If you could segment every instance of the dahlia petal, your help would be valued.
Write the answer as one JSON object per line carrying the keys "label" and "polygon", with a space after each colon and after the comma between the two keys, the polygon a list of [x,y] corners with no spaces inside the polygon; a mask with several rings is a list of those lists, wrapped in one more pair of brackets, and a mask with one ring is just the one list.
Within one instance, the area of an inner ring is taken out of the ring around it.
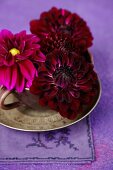
{"label": "dahlia petal", "polygon": [[10,52],[8,55],[7,53],[7,57],[6,55],[4,62],[4,65],[9,66],[13,65],[14,63],[14,58],[11,54]]}
{"label": "dahlia petal", "polygon": [[62,110],[67,111],[68,107],[69,107],[67,103],[62,102],[58,102],[60,110]]}
{"label": "dahlia petal", "polygon": [[49,85],[53,83],[53,81],[42,80],[38,79],[40,80],[37,82],[36,81],[37,86],[44,86],[45,84],[47,90],[47,83]]}
{"label": "dahlia petal", "polygon": [[0,85],[4,85],[4,84],[5,80],[4,82],[5,73],[5,69],[6,67],[5,66],[1,66],[0,69]]}
{"label": "dahlia petal", "polygon": [[35,77],[33,81],[33,84],[40,82],[44,82],[44,81],[43,77],[37,76],[39,77]]}
{"label": "dahlia petal", "polygon": [[38,76],[39,74],[40,76],[41,78],[42,76],[42,80],[53,81],[52,75],[47,72],[48,71],[42,71],[44,72],[39,72]]}
{"label": "dahlia petal", "polygon": [[40,46],[40,45],[36,43],[40,42],[40,38],[33,34],[28,34],[27,36],[27,40],[28,40],[33,43],[35,43]]}
{"label": "dahlia petal", "polygon": [[47,104],[47,99],[45,98],[39,98],[39,99],[38,103],[42,106],[46,106]]}
{"label": "dahlia petal", "polygon": [[48,100],[48,105],[50,108],[55,110],[57,106],[57,103],[52,99],[50,100]]}
{"label": "dahlia petal", "polygon": [[87,83],[90,79],[90,75],[84,77],[83,78],[78,80],[77,83],[77,84],[81,85]]}
{"label": "dahlia petal", "polygon": [[[46,16],[47,18],[47,12],[42,12],[40,16],[40,18],[45,19]],[[35,21],[35,20],[34,19],[34,21]]]}
{"label": "dahlia petal", "polygon": [[44,93],[44,96],[48,97],[50,99],[54,97],[55,97],[55,96],[57,92],[58,91],[56,87],[54,87],[50,89]]}
{"label": "dahlia petal", "polygon": [[4,59],[0,54],[0,66],[4,65]]}
{"label": "dahlia petal", "polygon": [[53,68],[56,66],[57,62],[56,58],[54,56],[50,58],[51,60],[52,65],[51,63],[52,67],[53,65]]}
{"label": "dahlia petal", "polygon": [[10,86],[9,88],[10,84],[10,79],[11,79],[10,75],[11,71],[11,67],[6,67],[4,70],[3,84],[6,88],[10,90]]}
{"label": "dahlia petal", "polygon": [[36,50],[40,48],[40,45],[38,44],[32,44],[32,46],[31,50],[35,49]]}
{"label": "dahlia petal", "polygon": [[80,107],[80,102],[81,101],[74,99],[71,104],[71,108],[73,111],[74,109],[76,113],[77,109],[78,111]]}
{"label": "dahlia petal", "polygon": [[2,69],[2,73],[1,71],[2,75],[1,74],[2,78],[1,76],[1,82],[8,90],[12,90],[15,86],[17,78],[17,71],[16,66],[11,66],[13,67],[3,67]]}
{"label": "dahlia petal", "polygon": [[63,85],[64,85],[62,81],[61,82],[62,78],[61,76],[58,77],[56,77],[55,81],[57,85],[57,86],[64,87]]}
{"label": "dahlia petal", "polygon": [[11,70],[12,68],[11,72],[13,73],[10,73],[10,80],[9,89],[13,89],[15,86],[17,79],[17,69],[15,65],[13,66],[12,66]]}
{"label": "dahlia petal", "polygon": [[58,99],[61,103],[62,102],[66,101],[66,92],[62,90],[63,91],[59,91],[58,95],[57,93]]}
{"label": "dahlia petal", "polygon": [[69,105],[66,103],[60,102],[58,103],[59,109],[59,113],[60,111],[61,116],[66,117],[67,117],[68,113],[68,111]]}
{"label": "dahlia petal", "polygon": [[61,11],[62,16],[66,15],[65,14],[65,10],[63,8]]}
{"label": "dahlia petal", "polygon": [[19,91],[19,93],[23,91],[25,87],[25,79],[21,73],[17,72],[17,80],[15,88],[17,91],[18,93]]}
{"label": "dahlia petal", "polygon": [[33,94],[38,95],[42,92],[41,91],[40,89],[37,88],[39,87],[37,87],[32,84],[30,87],[30,92]]}
{"label": "dahlia petal", "polygon": [[72,99],[72,97],[69,92],[68,90],[65,95],[66,95],[65,100],[67,103],[71,103]]}
{"label": "dahlia petal", "polygon": [[73,14],[69,15],[66,19],[65,23],[68,25],[70,22],[73,16]]}
{"label": "dahlia petal", "polygon": [[20,53],[23,53],[25,48],[26,42],[24,39],[22,42],[21,40],[21,44],[20,44],[18,49],[22,52]]}
{"label": "dahlia petal", "polygon": [[34,56],[34,60],[37,61],[41,62],[45,62],[46,58],[46,57],[41,51],[37,51],[37,54]]}
{"label": "dahlia petal", "polygon": [[[64,57],[61,56],[59,63],[61,62],[61,65],[67,65],[68,62],[69,64],[69,59],[67,55],[66,54],[62,56]],[[72,63],[71,62],[71,64],[72,64]]]}
{"label": "dahlia petal", "polygon": [[50,64],[50,62],[47,63],[45,60],[45,65],[48,70],[48,71],[51,75],[55,70],[55,66],[52,62],[52,59]]}
{"label": "dahlia petal", "polygon": [[27,56],[23,56],[21,53],[21,55],[19,54],[16,55],[16,59],[17,61],[21,61],[27,59],[29,58]]}
{"label": "dahlia petal", "polygon": [[90,106],[94,100],[94,96],[92,97],[90,93],[87,93],[87,95],[82,95],[81,98],[81,102],[86,105]]}
{"label": "dahlia petal", "polygon": [[68,113],[66,112],[68,111],[60,110],[59,112],[62,117],[67,118]]}
{"label": "dahlia petal", "polygon": [[80,97],[80,93],[81,92],[77,91],[77,89],[75,90],[70,90],[69,92],[71,96],[75,98],[79,98]]}
{"label": "dahlia petal", "polygon": [[32,80],[30,80],[26,82],[26,88],[30,88],[32,84]]}
{"label": "dahlia petal", "polygon": [[4,42],[0,42],[1,43],[0,46],[0,54],[7,54],[8,52],[4,44]]}
{"label": "dahlia petal", "polygon": [[79,86],[79,89],[84,92],[87,92],[91,90],[92,88],[92,82],[89,82],[85,84]]}
{"label": "dahlia petal", "polygon": [[7,38],[12,39],[13,37],[13,35],[11,31],[5,29],[1,31],[0,34],[2,37],[2,38],[6,38],[9,39]]}
{"label": "dahlia petal", "polygon": [[30,60],[23,60],[25,61],[18,62],[20,69],[21,73],[24,77],[24,78],[28,80],[32,80],[34,78],[36,71],[35,67],[34,66]]}
{"label": "dahlia petal", "polygon": [[24,30],[19,33],[16,33],[15,36],[17,39],[21,39],[25,37],[26,35],[26,31]]}
{"label": "dahlia petal", "polygon": [[72,110],[71,110],[69,114],[68,112],[67,118],[71,120],[73,120],[78,116],[79,112],[77,113]]}
{"label": "dahlia petal", "polygon": [[67,118],[71,120],[75,119],[78,115],[79,114],[82,112],[82,107],[80,107],[80,101],[78,100],[73,100],[71,104],[70,105],[69,109],[68,110]]}
{"label": "dahlia petal", "polygon": [[45,64],[43,62],[41,63],[40,64],[38,69],[39,73],[41,71],[47,71]]}
{"label": "dahlia petal", "polygon": [[22,56],[27,58],[27,57],[31,56],[34,52],[34,51],[30,49],[31,50],[25,50],[22,54]]}
{"label": "dahlia petal", "polygon": [[98,80],[97,73],[93,71],[91,75],[91,79],[94,81],[97,81]]}
{"label": "dahlia petal", "polygon": [[[38,20],[34,20],[30,21],[30,31],[34,34],[39,36],[40,37],[44,37],[48,34],[45,32],[47,32],[45,28],[44,29],[44,25],[43,21],[39,22]],[[39,34],[37,34],[37,29],[39,32]]]}
{"label": "dahlia petal", "polygon": [[34,20],[30,21],[30,30],[31,32],[36,34],[38,26],[37,21],[38,20]]}

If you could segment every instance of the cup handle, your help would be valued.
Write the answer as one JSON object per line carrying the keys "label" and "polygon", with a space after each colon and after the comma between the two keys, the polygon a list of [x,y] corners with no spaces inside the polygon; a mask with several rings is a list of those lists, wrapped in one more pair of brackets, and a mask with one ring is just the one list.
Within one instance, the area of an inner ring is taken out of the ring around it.
{"label": "cup handle", "polygon": [[21,103],[19,101],[17,102],[11,103],[9,104],[5,104],[5,99],[6,99],[8,95],[12,93],[12,91],[5,89],[7,88],[2,87],[0,90],[1,91],[0,94],[0,108],[6,110],[15,109],[13,108],[19,107]]}

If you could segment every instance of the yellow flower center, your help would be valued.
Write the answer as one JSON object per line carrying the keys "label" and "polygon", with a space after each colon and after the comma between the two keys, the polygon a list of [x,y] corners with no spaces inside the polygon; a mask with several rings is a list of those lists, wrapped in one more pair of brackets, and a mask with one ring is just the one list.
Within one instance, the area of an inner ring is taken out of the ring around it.
{"label": "yellow flower center", "polygon": [[21,53],[20,52],[18,49],[14,48],[13,48],[9,51],[12,55],[13,56],[14,56]]}

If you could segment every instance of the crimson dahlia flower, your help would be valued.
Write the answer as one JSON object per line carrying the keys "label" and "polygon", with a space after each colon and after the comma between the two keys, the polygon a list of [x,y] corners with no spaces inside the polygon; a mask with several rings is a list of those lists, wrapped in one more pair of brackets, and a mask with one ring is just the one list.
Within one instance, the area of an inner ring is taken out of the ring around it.
{"label": "crimson dahlia flower", "polygon": [[43,41],[48,37],[50,33],[54,32],[55,33],[57,32],[69,34],[79,46],[80,47],[82,47],[82,50],[85,50],[92,45],[92,42],[93,38],[88,26],[87,25],[85,21],[79,16],[75,13],[71,13],[70,11],[63,9],[58,9],[55,7],[54,7],[47,12],[44,12],[41,14],[40,19],[36,20],[32,20],[30,23],[30,29],[33,34],[35,34],[40,37]]}
{"label": "crimson dahlia flower", "polygon": [[40,45],[38,44],[39,40],[39,38],[31,34],[26,35],[26,31],[23,31],[17,34],[14,34],[7,30],[2,30],[0,33],[0,85],[2,85],[6,87],[6,88],[10,90],[14,89],[19,92],[21,92],[23,91],[25,87],[30,87],[31,84],[34,77],[36,73],[36,69],[33,63],[34,62],[38,62],[38,61],[42,62],[45,60],[45,56],[40,52]]}
{"label": "crimson dahlia flower", "polygon": [[31,93],[38,95],[39,95],[39,104],[43,106],[49,105],[48,106],[52,109],[53,109],[57,111],[64,117],[66,117],[70,119],[75,119],[78,114],[82,112],[83,105],[90,105],[93,101],[95,94],[96,96],[97,90],[96,92],[98,82],[96,73],[93,70],[93,65],[87,62],[86,62],[84,58],[79,56],[75,53],[72,54],[72,56],[68,57],[68,55],[59,50],[55,50],[48,55],[47,55],[45,63],[41,63],[40,67],[39,68],[38,77],[35,78],[30,89]]}
{"label": "crimson dahlia flower", "polygon": [[65,53],[69,54],[70,53],[77,52],[75,53],[80,54],[81,52],[81,48],[83,51],[83,48],[79,46],[81,45],[77,43],[79,42],[77,42],[68,34],[62,33],[58,32],[60,33],[52,33],[48,34],[48,35],[45,39],[41,39],[40,43],[41,47],[41,51],[46,55],[53,51],[53,50],[57,49],[61,50]]}

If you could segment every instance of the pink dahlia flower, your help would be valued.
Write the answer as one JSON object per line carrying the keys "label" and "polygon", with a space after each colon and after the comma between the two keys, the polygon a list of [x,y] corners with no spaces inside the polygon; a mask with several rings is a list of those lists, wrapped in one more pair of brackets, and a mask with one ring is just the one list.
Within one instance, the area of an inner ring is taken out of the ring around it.
{"label": "pink dahlia flower", "polygon": [[43,62],[45,61],[45,57],[40,51],[40,45],[38,44],[39,40],[39,38],[31,34],[26,35],[26,31],[23,31],[17,34],[14,34],[7,30],[2,30],[0,33],[0,85],[2,85],[6,87],[6,88],[10,90],[14,89],[18,92],[22,92],[23,91],[25,87],[30,87],[31,84],[34,77],[36,73],[36,69],[33,63],[38,62]]}
{"label": "pink dahlia flower", "polygon": [[85,50],[92,45],[92,42],[93,38],[89,28],[84,20],[79,16],[75,13],[71,13],[70,11],[63,9],[58,9],[55,7],[54,7],[47,12],[44,12],[41,14],[40,19],[36,20],[32,20],[30,23],[30,29],[32,33],[44,39],[48,37],[48,35],[52,32],[60,32],[68,34],[73,37],[73,38],[77,44],[81,47],[82,47],[82,50]]}
{"label": "pink dahlia flower", "polygon": [[70,56],[64,53],[59,50],[55,50],[49,54],[46,59],[45,63],[41,63],[39,70],[38,77],[34,79],[31,87],[30,88],[31,93],[38,95],[39,95],[39,102],[42,106],[47,105],[52,109],[56,110],[57,111],[64,117],[66,117],[70,119],[75,119],[79,113],[81,113],[82,110],[84,105],[91,105],[97,93],[97,89],[98,81],[97,76],[93,69],[93,65],[90,63],[86,62],[84,58],[79,56],[74,53]]}

